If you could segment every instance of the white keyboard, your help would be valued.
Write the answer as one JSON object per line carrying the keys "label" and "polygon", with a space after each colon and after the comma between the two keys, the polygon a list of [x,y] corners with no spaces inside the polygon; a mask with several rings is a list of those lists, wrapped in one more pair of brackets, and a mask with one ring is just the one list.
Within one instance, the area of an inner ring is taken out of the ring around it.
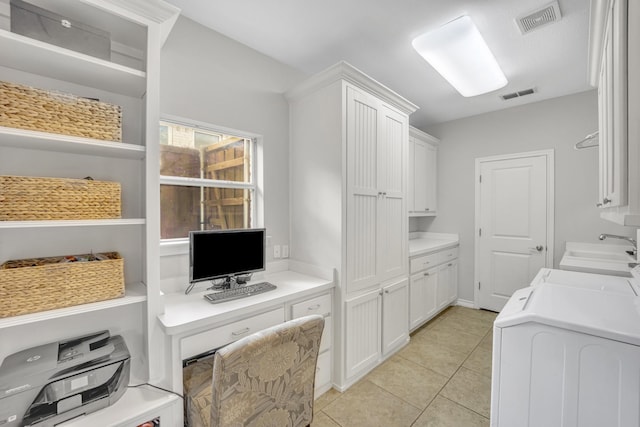
{"label": "white keyboard", "polygon": [[255,284],[243,286],[233,289],[228,289],[213,293],[205,294],[204,298],[211,303],[220,303],[266,292],[276,289],[276,286],[267,282],[261,282]]}

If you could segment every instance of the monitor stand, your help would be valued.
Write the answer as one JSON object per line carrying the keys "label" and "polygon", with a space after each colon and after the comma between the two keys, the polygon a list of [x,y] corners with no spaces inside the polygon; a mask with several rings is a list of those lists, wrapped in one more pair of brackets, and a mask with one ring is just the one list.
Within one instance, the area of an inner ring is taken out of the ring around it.
{"label": "monitor stand", "polygon": [[242,283],[238,281],[237,277],[235,276],[227,276],[222,284],[222,288],[225,289],[235,289],[241,286]]}

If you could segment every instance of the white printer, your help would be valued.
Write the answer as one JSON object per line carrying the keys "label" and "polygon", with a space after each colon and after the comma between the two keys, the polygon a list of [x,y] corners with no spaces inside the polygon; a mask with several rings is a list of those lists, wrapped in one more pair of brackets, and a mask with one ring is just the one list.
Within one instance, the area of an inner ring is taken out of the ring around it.
{"label": "white printer", "polygon": [[0,426],[5,427],[36,426],[41,427],[51,427],[67,420],[110,406],[123,395],[129,382],[130,357],[126,344],[121,336],[111,336],[107,330],[67,340],[38,346],[9,355],[0,366]]}

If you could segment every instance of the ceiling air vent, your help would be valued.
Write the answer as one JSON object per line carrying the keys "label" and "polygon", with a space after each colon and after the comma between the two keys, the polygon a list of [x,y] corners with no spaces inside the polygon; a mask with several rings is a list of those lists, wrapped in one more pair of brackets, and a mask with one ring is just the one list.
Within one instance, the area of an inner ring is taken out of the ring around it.
{"label": "ceiling air vent", "polygon": [[531,88],[527,89],[511,93],[503,95],[500,97],[504,100],[508,100],[528,95],[535,93],[535,89],[534,88]]}
{"label": "ceiling air vent", "polygon": [[517,18],[516,21],[522,33],[525,34],[543,26],[561,20],[561,15],[558,3],[555,1],[542,8],[532,12],[524,16]]}

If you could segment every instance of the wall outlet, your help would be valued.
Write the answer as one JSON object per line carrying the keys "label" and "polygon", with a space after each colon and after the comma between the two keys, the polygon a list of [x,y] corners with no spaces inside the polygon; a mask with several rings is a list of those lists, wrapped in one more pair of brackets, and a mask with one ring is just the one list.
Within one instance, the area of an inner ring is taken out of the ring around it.
{"label": "wall outlet", "polygon": [[287,245],[283,245],[282,248],[282,258],[288,258],[289,256],[289,246]]}
{"label": "wall outlet", "polygon": [[278,259],[281,258],[281,250],[280,245],[274,245],[273,248],[273,254],[274,258]]}

